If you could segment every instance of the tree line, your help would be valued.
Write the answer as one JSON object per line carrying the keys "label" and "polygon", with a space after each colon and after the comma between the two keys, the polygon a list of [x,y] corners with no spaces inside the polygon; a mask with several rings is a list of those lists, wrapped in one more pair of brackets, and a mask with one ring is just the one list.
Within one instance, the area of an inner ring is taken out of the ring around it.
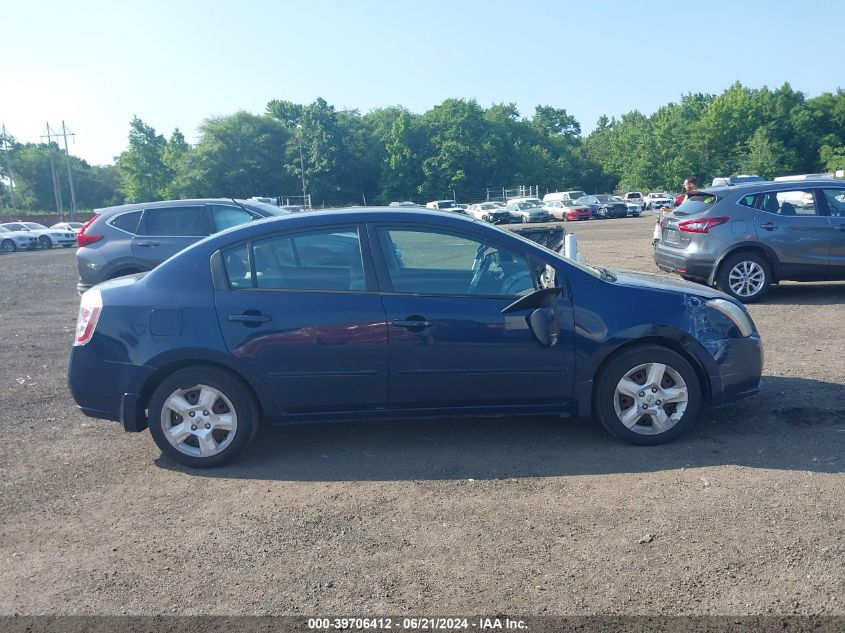
{"label": "tree line", "polygon": [[[618,118],[602,116],[593,132],[582,137],[580,123],[563,108],[538,105],[530,116],[523,116],[512,102],[483,108],[473,99],[449,99],[420,115],[398,106],[377,109],[364,114],[356,110],[339,110],[320,98],[307,105],[273,99],[261,115],[242,112],[206,120],[200,127],[197,144],[191,146],[177,128],[167,138],[136,116],[130,123],[127,149],[111,165],[93,166],[76,157],[70,157],[79,208],[92,208],[125,202],[195,197],[301,196],[304,183],[314,205],[383,204],[396,200],[424,201],[445,196],[474,201],[507,187],[538,185],[540,192],[573,189],[595,192],[626,190],[677,190],[685,177],[695,175],[702,184],[717,176],[749,172],[767,177],[793,173],[812,173],[845,167],[845,92],[841,89],[810,98],[786,84],[776,89],[751,89],[736,82],[720,95],[690,93],[646,116],[635,110]],[[19,207],[43,210],[55,208],[49,154],[62,161],[57,146],[13,142],[9,155]],[[0,163],[0,206],[11,206],[5,162]],[[68,182],[61,162],[57,166],[64,201],[69,200]]]}

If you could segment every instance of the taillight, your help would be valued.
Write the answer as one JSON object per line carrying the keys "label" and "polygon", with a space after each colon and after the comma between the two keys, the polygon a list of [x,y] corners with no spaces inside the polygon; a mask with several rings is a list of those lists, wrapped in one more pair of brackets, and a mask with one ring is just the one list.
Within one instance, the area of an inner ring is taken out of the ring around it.
{"label": "taillight", "polygon": [[99,216],[96,213],[91,219],[84,224],[76,235],[77,247],[83,247],[101,240],[103,239],[103,235],[89,235],[85,233],[89,227]]}
{"label": "taillight", "polygon": [[102,308],[102,298],[99,290],[93,289],[87,291],[82,295],[78,317],[74,342],[73,346],[81,346],[89,342],[95,330]]}
{"label": "taillight", "polygon": [[678,228],[681,232],[700,233],[706,233],[714,227],[725,223],[729,221],[730,217],[711,217],[713,218],[692,219],[683,221],[678,224]]}

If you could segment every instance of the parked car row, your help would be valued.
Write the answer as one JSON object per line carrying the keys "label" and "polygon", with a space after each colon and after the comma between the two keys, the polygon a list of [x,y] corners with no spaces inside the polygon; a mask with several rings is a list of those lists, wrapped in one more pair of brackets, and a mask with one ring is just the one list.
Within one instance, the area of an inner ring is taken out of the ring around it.
{"label": "parked car row", "polygon": [[[0,241],[0,250],[7,252],[13,252],[20,250],[48,249],[59,246],[69,248],[76,245],[76,233],[69,223],[59,223],[49,228],[41,224],[33,222],[15,221],[0,224],[0,229],[3,229]],[[73,223],[82,227],[81,223]]]}

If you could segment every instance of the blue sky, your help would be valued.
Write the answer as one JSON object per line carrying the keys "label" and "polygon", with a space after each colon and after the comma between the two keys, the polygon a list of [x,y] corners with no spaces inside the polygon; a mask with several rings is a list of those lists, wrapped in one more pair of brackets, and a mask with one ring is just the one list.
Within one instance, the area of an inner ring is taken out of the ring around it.
{"label": "blue sky", "polygon": [[272,97],[308,104],[319,95],[338,108],[357,108],[363,112],[386,105],[401,105],[420,113],[447,98],[475,98],[482,106],[513,101],[526,116],[539,104],[567,108],[588,134],[601,114],[616,115],[635,109],[647,114],[689,92],[721,92],[736,80],[752,87],[790,85],[810,96],[845,86],[845,68],[840,31],[845,22],[845,2],[830,0],[743,2],[594,1],[580,2],[471,0],[286,2],[266,0],[148,1],[137,3],[85,0],[63,3],[33,1],[5,3],[0,16],[5,24],[0,42],[0,122],[21,141],[36,141],[48,122],[58,126],[63,119],[78,136],[70,151],[94,163],[107,163],[126,147],[129,120],[135,114],[167,136],[177,126],[194,142],[198,125],[206,118],[242,110],[261,113]]}

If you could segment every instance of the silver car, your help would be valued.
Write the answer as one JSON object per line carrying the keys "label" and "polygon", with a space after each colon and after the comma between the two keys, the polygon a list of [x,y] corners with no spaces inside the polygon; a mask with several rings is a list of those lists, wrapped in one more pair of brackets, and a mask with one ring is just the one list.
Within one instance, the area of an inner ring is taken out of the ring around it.
{"label": "silver car", "polygon": [[195,199],[133,204],[96,210],[95,215],[76,236],[79,247],[76,254],[79,279],[76,289],[80,292],[109,279],[151,270],[160,263],[197,241],[213,233],[254,220],[277,215],[286,215],[291,212],[276,206],[252,200],[214,199]]}
{"label": "silver car", "polygon": [[35,250],[39,246],[37,238],[31,232],[21,231],[15,231],[0,225],[0,249],[4,252],[12,253],[20,249],[27,250]]}
{"label": "silver car", "polygon": [[807,281],[845,280],[845,183],[839,179],[795,182],[766,182],[706,189],[689,197],[676,209],[662,218],[654,254],[655,262],[664,271],[677,273],[686,278],[712,285],[746,303],[758,300],[764,296],[772,284],[782,280]]}
{"label": "silver car", "polygon": [[543,206],[540,200],[533,201],[511,202],[505,207],[513,221],[524,223],[535,222],[545,222],[549,220],[549,213]]}

